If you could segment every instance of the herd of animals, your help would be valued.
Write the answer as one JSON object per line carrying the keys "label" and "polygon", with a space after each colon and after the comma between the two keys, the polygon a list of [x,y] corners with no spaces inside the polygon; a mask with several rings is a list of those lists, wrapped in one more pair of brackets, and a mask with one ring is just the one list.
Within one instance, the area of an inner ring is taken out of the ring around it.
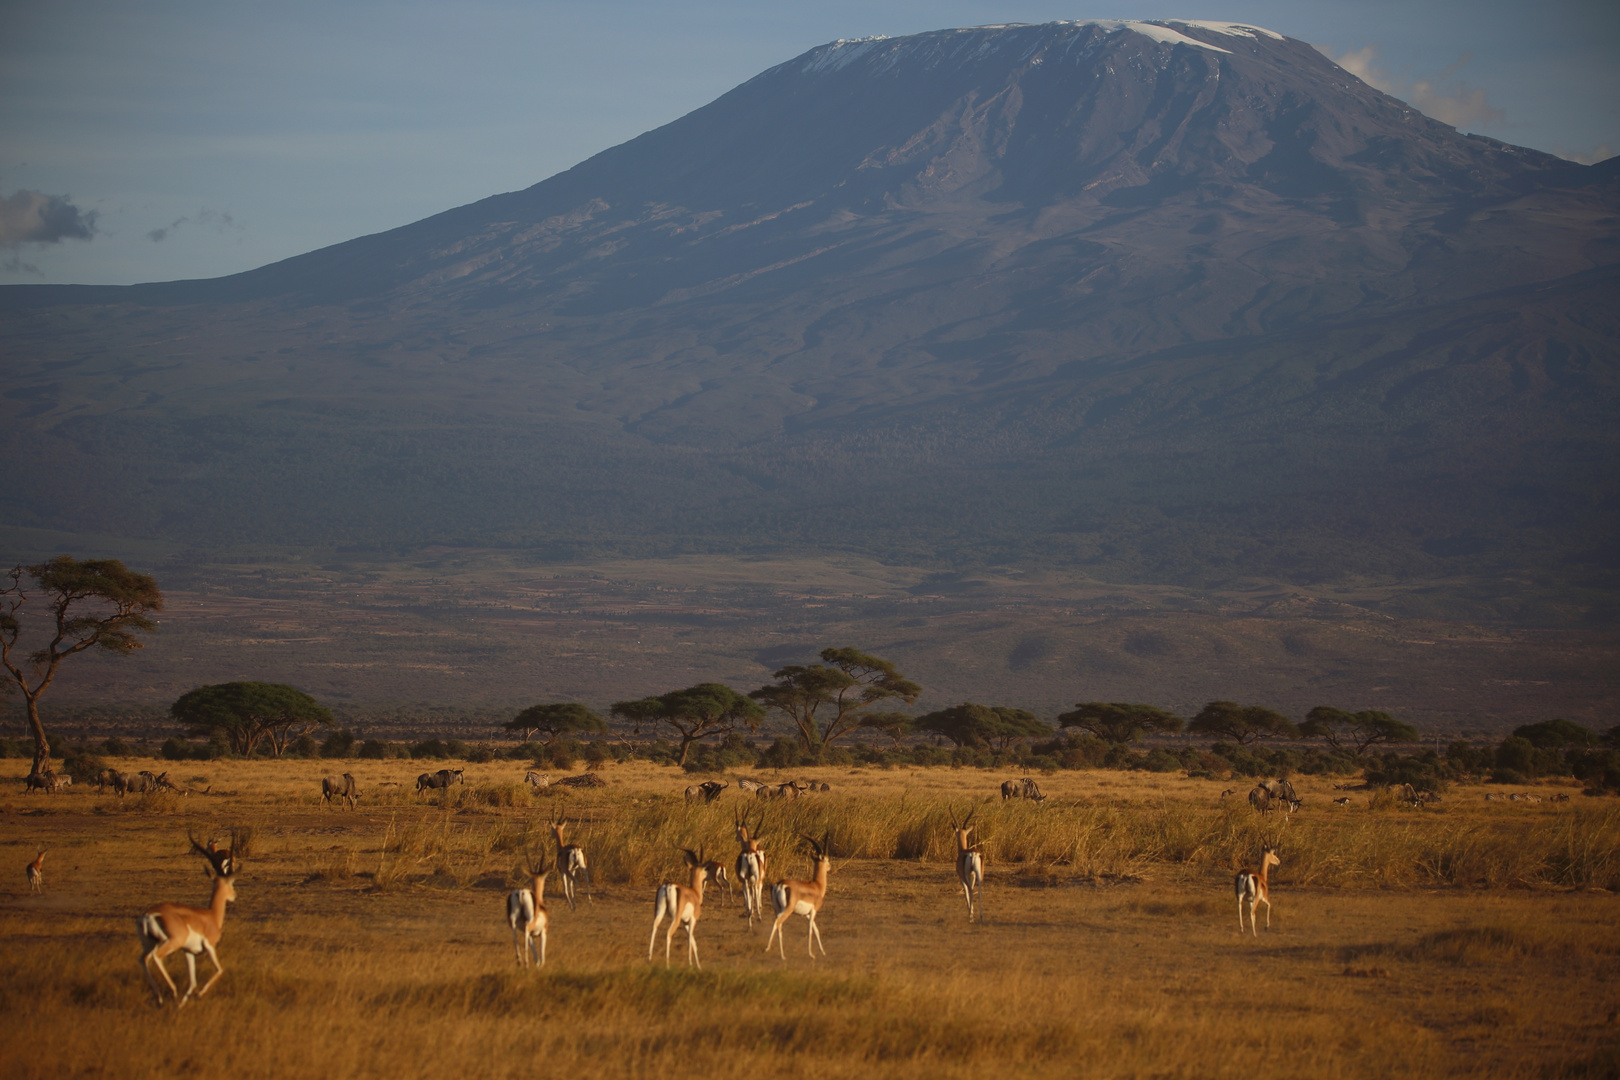
{"label": "herd of animals", "polygon": [[[234,833],[229,848],[191,838],[191,850],[206,861],[214,892],[206,908],[161,902],[137,917],[142,971],[160,1006],[165,1000],[159,976],[178,1005],[205,994],[223,973],[216,949],[223,931],[227,904],[237,899],[233,881],[241,863],[242,840]],[[511,891],[505,907],[519,965],[544,964],[550,920],[544,897],[548,878],[557,872],[569,910],[574,910],[580,885],[591,902],[589,861],[581,845],[566,842],[567,821],[554,817],[555,862],[542,857],[527,866],[530,886]],[[722,861],[710,859],[700,850],[681,849],[689,881],[661,884],[656,891],[647,959],[653,960],[659,927],[668,919],[664,957],[668,965],[676,930],[686,930],[687,965],[701,968],[695,938],[708,886],[725,886],[729,898],[733,880]],[[801,834],[811,856],[808,878],[783,878],[768,886],[773,920],[765,951],[774,945],[786,961],[784,925],[794,914],[806,917],[809,956],[826,955],[816,918],[826,900],[832,838],[829,832],[819,839]],[[731,869],[743,895],[749,926],[765,918],[767,867],[763,815],[751,824],[738,813],[733,817],[739,852]],[[949,821],[956,845],[955,869],[970,921],[982,915],[983,851],[972,839],[974,810],[959,821],[953,811]],[[1264,904],[1270,927],[1269,869],[1281,865],[1275,847],[1263,848],[1259,868],[1239,871],[1233,881],[1241,931],[1246,927],[1257,937],[1256,909]],[[99,789],[120,795],[167,790],[189,795],[162,775],[146,771],[124,773],[109,769],[97,776]],[[1249,792],[1248,801],[1256,811],[1298,811],[1302,802],[1290,780],[1263,780]],[[738,789],[762,799],[795,799],[808,792],[830,790],[829,784],[802,780],[773,785],[738,778]],[[356,806],[360,790],[353,774],[345,773],[322,777],[320,803]],[[463,769],[424,772],[415,781],[418,794],[465,783]],[[1036,781],[1028,777],[1000,784],[1001,798],[1046,802]],[[688,802],[714,802],[731,782],[709,781],[684,789]],[[164,961],[177,951],[185,957],[190,984],[182,996]],[[1397,798],[1419,807],[1440,797],[1405,784],[1387,787]],[[31,892],[43,892],[45,848],[25,868]],[[41,784],[29,776],[29,790],[57,791],[72,780],[46,773]],[[1539,794],[1494,792],[1484,795],[1485,801],[1543,801]],[[560,779],[560,786],[603,786],[600,776],[590,773]],[[205,954],[216,970],[200,990],[197,985],[196,961]],[[524,780],[537,791],[551,786],[550,776],[530,770]],[[1554,794],[1553,802],[1568,801],[1568,794]],[[1226,789],[1220,799],[1236,795],[1236,789]],[[1347,805],[1349,796],[1332,800]]]}

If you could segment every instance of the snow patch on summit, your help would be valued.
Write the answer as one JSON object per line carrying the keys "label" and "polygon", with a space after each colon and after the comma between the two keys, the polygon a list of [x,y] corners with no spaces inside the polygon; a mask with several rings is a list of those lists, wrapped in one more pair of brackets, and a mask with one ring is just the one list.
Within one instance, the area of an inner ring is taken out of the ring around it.
{"label": "snow patch on summit", "polygon": [[828,74],[861,63],[875,76],[906,62],[921,62],[929,68],[944,62],[964,62],[1012,47],[1022,48],[1032,55],[1041,48],[1042,32],[1057,28],[1070,32],[1092,27],[1110,36],[1130,31],[1160,44],[1181,45],[1219,53],[1231,53],[1228,49],[1190,36],[1181,30],[1190,29],[1231,37],[1286,39],[1275,31],[1233,22],[1194,20],[1067,20],[1044,24],[1001,24],[943,30],[897,38],[882,35],[833,41],[812,51],[793,64],[801,73]]}

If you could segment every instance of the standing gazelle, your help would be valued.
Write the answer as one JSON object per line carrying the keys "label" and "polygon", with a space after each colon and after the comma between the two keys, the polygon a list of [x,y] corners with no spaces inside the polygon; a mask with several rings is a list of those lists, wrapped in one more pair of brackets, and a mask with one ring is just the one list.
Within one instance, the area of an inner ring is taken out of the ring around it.
{"label": "standing gazelle", "polygon": [[734,813],[736,836],[741,849],[735,866],[737,879],[744,893],[745,903],[750,929],[756,918],[763,919],[763,890],[767,869],[767,856],[762,844],[763,815],[752,828],[741,818],[740,813]]}
{"label": "standing gazelle", "polygon": [[[137,928],[143,951],[140,964],[160,1006],[164,999],[153,973],[154,966],[181,1007],[195,993],[200,999],[223,973],[215,947],[222,934],[227,904],[237,899],[233,881],[241,858],[204,847],[192,836],[192,851],[208,861],[214,883],[210,905],[205,909],[170,903],[159,903],[137,918]],[[165,959],[175,951],[184,951],[190,982],[186,994],[181,997],[166,968]],[[205,952],[217,970],[201,990],[197,990],[196,957]],[[242,845],[233,841],[233,848],[239,851]]]}
{"label": "standing gazelle", "polygon": [[767,954],[772,940],[778,943],[780,953],[785,961],[785,937],[782,933],[783,925],[792,914],[806,915],[808,921],[807,946],[811,959],[815,960],[815,947],[821,947],[822,955],[826,955],[815,919],[825,900],[830,868],[830,832],[818,843],[812,838],[801,834],[813,850],[812,880],[782,880],[771,887],[772,899],[776,916],[766,948]]}
{"label": "standing gazelle", "polygon": [[984,876],[982,851],[979,845],[970,843],[971,823],[976,809],[969,813],[966,819],[958,823],[952,813],[951,824],[957,846],[956,871],[959,882],[964,891],[968,908],[968,917],[971,922],[977,906],[982,921],[982,885]]}
{"label": "standing gazelle", "polygon": [[670,962],[671,943],[677,928],[684,926],[688,937],[688,965],[701,968],[695,943],[695,926],[701,916],[704,886],[707,875],[703,848],[696,855],[690,849],[681,849],[690,872],[690,886],[668,883],[660,885],[655,896],[655,919],[649,940],[648,960],[652,962],[654,945],[659,926],[667,915],[671,920],[666,936],[666,967]]}
{"label": "standing gazelle", "polygon": [[585,853],[579,845],[566,843],[564,833],[570,824],[564,819],[554,818],[551,827],[557,843],[557,869],[561,876],[565,898],[573,911],[576,907],[575,900],[577,883],[583,879],[587,892],[587,899],[590,900],[590,873]]}
{"label": "standing gazelle", "polygon": [[1247,902],[1249,927],[1253,935],[1257,936],[1255,909],[1258,904],[1263,903],[1267,906],[1267,921],[1268,931],[1271,911],[1268,875],[1270,866],[1281,866],[1274,847],[1266,846],[1263,850],[1260,870],[1256,871],[1248,868],[1239,871],[1234,880],[1240,925],[1240,934],[1244,924],[1244,909]]}
{"label": "standing gazelle", "polygon": [[539,937],[538,964],[543,967],[545,962],[548,925],[548,915],[544,901],[545,882],[551,871],[542,855],[537,862],[528,868],[531,879],[531,888],[520,888],[510,892],[507,903],[507,917],[513,932],[514,944],[520,966],[530,966],[534,957],[534,937]]}
{"label": "standing gazelle", "polygon": [[26,865],[26,876],[32,892],[39,893],[43,891],[43,862],[46,851],[42,846],[38,851],[37,857]]}

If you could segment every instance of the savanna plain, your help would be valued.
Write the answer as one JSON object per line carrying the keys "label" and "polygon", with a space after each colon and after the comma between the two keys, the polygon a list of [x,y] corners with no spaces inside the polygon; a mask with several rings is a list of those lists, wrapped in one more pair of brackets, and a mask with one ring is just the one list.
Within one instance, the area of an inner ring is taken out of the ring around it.
{"label": "savanna plain", "polygon": [[[0,987],[9,1032],[0,1072],[9,1077],[215,1074],[219,1076],[582,1075],[1030,1076],[1609,1077],[1620,1071],[1620,810],[1612,800],[1544,786],[1542,802],[1485,803],[1485,788],[1456,786],[1437,807],[1411,808],[1371,791],[1338,792],[1327,778],[1303,778],[1301,812],[1257,814],[1221,781],[1100,770],[1043,777],[1044,805],[992,797],[1001,775],[974,769],[803,769],[832,790],[767,804],[729,787],[713,805],[687,803],[683,773],[639,761],[604,767],[604,788],[532,792],[512,762],[467,766],[466,785],[418,797],[410,762],[355,762],[357,810],[320,806],[319,779],[335,763],[250,760],[132,765],[164,771],[195,795],[22,794],[23,761],[6,762],[0,846],[15,873],[0,899],[9,975]],[[789,921],[786,959],[765,952],[766,925],[749,926],[739,897],[711,886],[696,930],[702,970],[684,966],[684,935],[677,935],[672,966],[646,960],[655,884],[684,878],[678,845],[732,863],[736,814],[763,815],[770,878],[805,876],[810,866],[800,834],[832,835],[833,869],[820,925],[828,956],[807,957],[804,918]],[[219,952],[226,972],[204,999],[159,1010],[139,971],[134,916],[158,900],[205,905],[211,889],[187,835],[225,837],[236,828],[241,862]],[[553,855],[552,816],[565,816],[594,866],[592,894],[571,911],[552,876],[547,965],[518,968],[504,902],[536,855]],[[950,819],[973,812],[988,863],[981,918],[971,921],[954,875]],[[1275,845],[1270,925],[1239,933],[1231,875]],[[44,892],[30,893],[22,867],[45,847]]]}

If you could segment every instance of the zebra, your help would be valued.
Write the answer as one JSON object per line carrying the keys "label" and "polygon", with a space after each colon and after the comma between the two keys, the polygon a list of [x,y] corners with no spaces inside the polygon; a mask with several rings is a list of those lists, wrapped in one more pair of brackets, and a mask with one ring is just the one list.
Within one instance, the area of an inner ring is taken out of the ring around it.
{"label": "zebra", "polygon": [[525,775],[525,782],[531,786],[532,790],[537,792],[545,789],[550,786],[550,782],[549,774],[537,772],[533,770],[528,770]]}

